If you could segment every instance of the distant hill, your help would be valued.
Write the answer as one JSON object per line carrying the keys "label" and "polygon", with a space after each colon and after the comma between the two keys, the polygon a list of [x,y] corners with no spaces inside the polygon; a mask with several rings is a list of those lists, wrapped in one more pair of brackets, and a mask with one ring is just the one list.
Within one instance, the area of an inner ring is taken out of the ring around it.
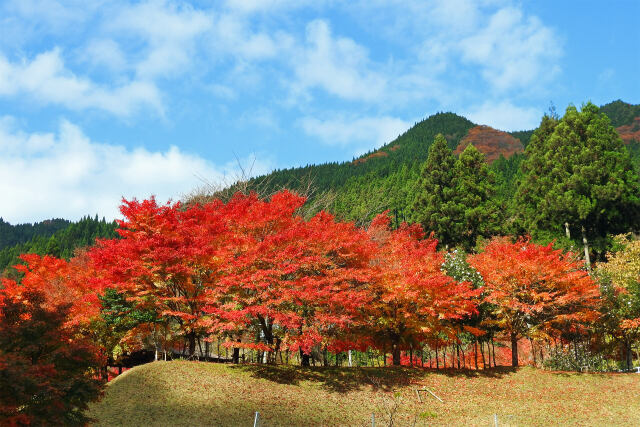
{"label": "distant hill", "polygon": [[630,144],[634,142],[640,142],[640,115],[633,118],[632,123],[627,125],[623,125],[616,128],[621,137],[626,144]]}
{"label": "distant hill", "polygon": [[[450,112],[440,112],[420,121],[394,140],[377,149],[345,162],[334,162],[279,170],[250,180],[247,187],[265,196],[283,188],[297,190],[310,195],[310,213],[321,208],[327,209],[342,219],[366,222],[374,215],[387,209],[400,220],[411,220],[410,207],[416,192],[416,185],[420,166],[427,158],[428,150],[436,135],[441,132],[446,138],[451,149],[459,153],[470,143],[484,153],[496,176],[498,187],[498,198],[506,205],[516,188],[515,182],[523,152],[533,134],[533,130],[506,132],[483,125],[477,125],[466,118]],[[640,105],[632,105],[619,100],[600,107],[601,111],[607,114],[627,144],[635,164],[640,170],[640,143],[637,138],[640,131]],[[231,194],[237,187],[229,187],[226,194]]]}
{"label": "distant hill", "polygon": [[631,125],[634,120],[640,116],[640,104],[636,105],[633,105],[620,100],[617,100],[600,107],[600,111],[607,115],[611,121],[612,125],[617,128],[627,125]]}
{"label": "distant hill", "polygon": [[99,221],[98,217],[92,218],[88,216],[74,223],[63,220],[54,220],[59,222],[64,221],[64,226],[53,233],[45,233],[34,235],[28,240],[0,249],[0,275],[15,276],[15,270],[7,268],[20,263],[19,255],[25,253],[34,253],[42,255],[49,255],[69,259],[77,248],[93,245],[96,238],[109,238],[116,237],[116,222],[107,222],[104,218]]}
{"label": "distant hill", "polygon": [[502,155],[506,158],[510,158],[514,154],[524,152],[524,146],[520,140],[508,133],[494,129],[488,126],[482,125],[471,128],[454,151],[455,154],[458,155],[463,152],[466,147],[471,144],[485,155],[488,162],[492,163]]}
{"label": "distant hill", "polygon": [[30,241],[35,236],[43,236],[47,237],[52,235],[56,232],[68,226],[71,222],[67,220],[58,218],[35,223],[28,223],[13,225],[5,221],[0,216],[0,251],[6,247],[12,246]]}
{"label": "distant hill", "polygon": [[[448,141],[449,147],[459,153],[470,143],[484,153],[496,176],[498,188],[498,197],[505,205],[515,190],[515,184],[523,151],[529,143],[533,130],[506,132],[483,125],[477,125],[466,118],[450,112],[439,112],[419,122],[391,142],[351,160],[277,170],[249,181],[245,189],[254,190],[265,196],[284,187],[309,195],[308,213],[326,208],[342,219],[366,222],[374,215],[385,210],[390,210],[397,220],[411,220],[410,206],[415,195],[420,166],[427,158],[428,150],[436,135],[441,132]],[[87,218],[75,224],[63,219],[54,219],[32,224],[12,225],[0,218],[0,270],[14,262],[19,251],[56,254],[64,257],[70,255],[76,247],[93,243],[94,237],[110,237],[116,226]],[[636,166],[640,169],[640,105],[634,105],[618,100],[601,107],[601,111],[607,114],[627,145]],[[240,188],[234,185],[215,195],[223,198]],[[80,233],[83,237],[76,237],[79,226],[94,230]]]}
{"label": "distant hill", "polygon": [[249,183],[250,188],[261,188],[266,191],[287,188],[299,189],[307,185],[310,179],[316,191],[321,192],[331,189],[335,189],[345,184],[350,178],[372,175],[379,177],[387,176],[406,164],[420,163],[426,160],[427,150],[439,132],[445,135],[452,149],[456,147],[460,141],[475,124],[465,118],[452,113],[437,113],[418,123],[391,142],[376,150],[366,153],[352,161],[327,163],[318,165],[308,165],[303,167],[275,170],[269,174],[252,179]]}

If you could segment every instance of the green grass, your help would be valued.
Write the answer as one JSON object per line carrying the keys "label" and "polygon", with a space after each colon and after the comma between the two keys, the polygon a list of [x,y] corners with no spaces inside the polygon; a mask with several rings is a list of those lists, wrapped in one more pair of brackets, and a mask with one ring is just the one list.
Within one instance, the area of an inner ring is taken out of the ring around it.
{"label": "green grass", "polygon": [[[148,363],[128,371],[110,383],[102,400],[92,405],[89,412],[99,426],[128,425],[251,426],[255,410],[261,413],[264,426],[286,425],[371,426],[371,413],[375,413],[378,426],[387,425],[388,414],[387,408],[399,403],[395,416],[398,425],[448,425],[493,425],[494,414],[498,415],[500,425],[640,425],[640,374],[598,374],[554,373],[526,367],[518,369],[500,368],[484,371],[435,371],[401,368],[308,368],[278,366],[244,365],[238,366],[180,361]],[[426,386],[442,399],[442,404],[427,393],[421,393],[422,403],[418,401],[415,390]]]}

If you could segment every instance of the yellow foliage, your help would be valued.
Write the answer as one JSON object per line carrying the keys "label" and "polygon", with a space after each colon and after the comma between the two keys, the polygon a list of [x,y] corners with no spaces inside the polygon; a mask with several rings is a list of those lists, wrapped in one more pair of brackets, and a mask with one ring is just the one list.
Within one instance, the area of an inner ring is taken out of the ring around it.
{"label": "yellow foliage", "polygon": [[598,267],[599,271],[609,278],[614,286],[629,291],[640,283],[640,240],[633,240],[629,234],[615,236],[615,242],[624,248],[617,252],[607,254],[607,263],[600,264]]}

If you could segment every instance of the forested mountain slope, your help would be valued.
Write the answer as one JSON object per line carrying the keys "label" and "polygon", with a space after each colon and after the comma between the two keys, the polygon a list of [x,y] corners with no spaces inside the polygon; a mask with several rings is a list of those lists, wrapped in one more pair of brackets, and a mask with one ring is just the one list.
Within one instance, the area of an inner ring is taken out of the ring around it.
{"label": "forested mountain slope", "polygon": [[[467,119],[453,113],[447,112],[433,115],[418,123],[394,140],[376,150],[367,153],[349,162],[338,162],[279,170],[250,180],[249,188],[266,195],[284,187],[305,192],[311,187],[310,200],[315,209],[326,208],[342,218],[364,223],[371,219],[374,214],[389,209],[399,220],[411,220],[410,208],[415,196],[415,186],[421,164],[426,160],[429,148],[438,132],[444,135],[450,148],[459,153],[470,143],[487,155],[496,179],[498,199],[506,204],[515,191],[515,181],[524,150],[534,130],[526,130],[507,133],[484,126],[479,126]],[[632,105],[619,100],[601,107],[601,111],[608,115],[625,142],[637,167],[640,168],[640,105]]]}
{"label": "forested mountain slope", "polygon": [[107,222],[104,218],[99,221],[98,217],[92,218],[88,216],[74,223],[63,220],[53,220],[58,222],[64,221],[65,227],[49,234],[45,233],[33,235],[29,240],[10,246],[6,246],[0,250],[0,276],[3,272],[10,275],[16,274],[14,270],[4,272],[9,267],[20,263],[19,255],[23,253],[34,253],[42,255],[50,255],[67,259],[72,256],[76,248],[93,245],[96,238],[111,238],[116,237],[116,222]]}
{"label": "forested mountain slope", "polygon": [[71,222],[64,219],[51,219],[36,223],[28,223],[13,225],[5,221],[0,216],[0,251],[6,247],[12,246],[29,241],[35,236],[51,236],[56,232],[68,226]]}

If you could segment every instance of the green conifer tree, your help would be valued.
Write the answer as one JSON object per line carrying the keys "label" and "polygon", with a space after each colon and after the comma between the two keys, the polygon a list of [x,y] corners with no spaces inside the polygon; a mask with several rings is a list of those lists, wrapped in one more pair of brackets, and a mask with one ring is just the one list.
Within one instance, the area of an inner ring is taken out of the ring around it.
{"label": "green conifer tree", "polygon": [[448,246],[458,242],[456,231],[462,216],[461,208],[456,203],[455,173],[454,168],[456,160],[443,135],[438,134],[430,148],[426,162],[423,164],[417,186],[417,190],[412,209],[412,221],[421,223],[427,233],[434,232],[435,236],[439,241],[441,246]]}
{"label": "green conifer tree", "polygon": [[638,175],[632,165],[628,152],[606,115],[600,113],[598,107],[588,102],[580,111],[570,105],[561,121],[546,115],[527,148],[527,158],[522,164],[523,177],[516,194],[515,201],[524,230],[533,233],[548,233],[581,239],[585,249],[585,257],[589,263],[589,242],[601,255],[606,250],[608,235],[638,230],[640,226],[640,188]]}
{"label": "green conifer tree", "polygon": [[493,198],[496,192],[495,177],[485,160],[485,156],[470,143],[460,155],[455,164],[454,170],[455,180],[455,205],[462,209],[461,221],[455,223],[455,243],[467,251],[474,250],[479,237],[487,238],[499,233],[502,222],[502,213]]}

